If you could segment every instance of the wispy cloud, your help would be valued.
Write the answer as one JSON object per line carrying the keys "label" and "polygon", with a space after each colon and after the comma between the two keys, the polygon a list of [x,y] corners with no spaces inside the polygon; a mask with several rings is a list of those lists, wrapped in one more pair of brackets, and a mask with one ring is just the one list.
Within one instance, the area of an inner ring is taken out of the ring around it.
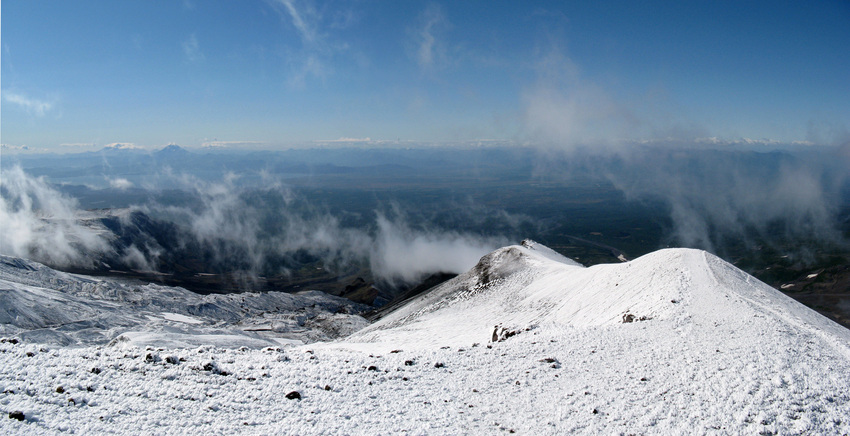
{"label": "wispy cloud", "polygon": [[305,85],[308,78],[313,77],[323,79],[329,75],[329,67],[327,67],[325,62],[316,55],[309,55],[303,62],[293,68],[292,74],[288,80],[288,84],[295,88],[303,88]]}
{"label": "wispy cloud", "polygon": [[187,59],[191,62],[195,62],[200,61],[204,59],[204,54],[201,52],[197,38],[195,34],[191,34],[189,38],[182,42],[182,46],[184,53]]}
{"label": "wispy cloud", "polygon": [[111,143],[104,146],[105,149],[122,150],[140,150],[145,148],[141,147],[133,143]]}
{"label": "wispy cloud", "polygon": [[113,179],[107,179],[110,186],[115,189],[121,190],[125,190],[133,187],[135,185],[125,178],[115,178]]}
{"label": "wispy cloud", "polygon": [[438,4],[432,3],[427,6],[425,10],[421,13],[415,26],[411,29],[410,33],[412,37],[415,49],[414,59],[420,66],[429,68],[440,64],[445,61],[445,52],[443,43],[438,37],[445,29],[449,25],[443,13],[441,8]]}
{"label": "wispy cloud", "polygon": [[290,48],[291,52],[287,54],[291,70],[287,81],[290,86],[298,88],[303,87],[310,78],[324,79],[333,74],[334,66],[341,56],[351,51],[348,43],[335,37],[334,33],[347,28],[357,21],[355,12],[346,8],[317,8],[312,0],[267,0],[268,4],[280,17],[287,27],[291,26],[296,32],[301,48]]}
{"label": "wispy cloud", "polygon": [[20,145],[4,144],[0,144],[0,150],[11,151],[25,151],[30,149],[27,145]]}
{"label": "wispy cloud", "polygon": [[278,0],[278,2],[285,10],[291,19],[292,25],[296,28],[304,42],[311,44],[317,41],[317,27],[318,15],[314,7],[308,3],[296,6],[296,0]]}
{"label": "wispy cloud", "polygon": [[32,98],[22,93],[6,90],[2,92],[4,102],[5,101],[14,104],[22,108],[31,114],[40,117],[44,115],[53,108],[54,103]]}
{"label": "wispy cloud", "polygon": [[608,147],[641,131],[641,120],[630,106],[619,100],[605,88],[581,77],[578,66],[556,46],[549,49],[548,53],[540,58],[536,65],[537,81],[523,91],[525,125],[533,140],[552,145],[559,148],[572,149],[578,147]]}
{"label": "wispy cloud", "polygon": [[215,140],[211,141],[202,142],[201,147],[206,148],[233,148],[244,147],[257,146],[265,144],[264,142],[256,141],[222,141]]}

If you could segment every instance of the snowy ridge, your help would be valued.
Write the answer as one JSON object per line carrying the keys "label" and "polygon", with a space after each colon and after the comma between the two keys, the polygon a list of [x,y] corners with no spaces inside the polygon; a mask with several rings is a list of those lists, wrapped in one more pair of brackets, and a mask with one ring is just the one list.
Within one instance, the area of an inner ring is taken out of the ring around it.
{"label": "snowy ridge", "polygon": [[755,316],[766,316],[839,338],[845,345],[850,339],[850,332],[713,255],[700,250],[686,249],[664,249],[626,263],[597,265],[586,269],[572,261],[565,262],[547,248],[529,241],[521,245],[505,247],[486,256],[470,271],[411,301],[406,305],[349,338],[350,342],[394,342],[414,338],[426,345],[457,345],[491,341],[496,327],[517,331],[550,324],[564,327],[583,328],[653,320],[669,320],[675,329],[688,329],[717,322],[739,321]]}
{"label": "snowy ridge", "polygon": [[153,344],[183,347],[210,344],[259,348],[266,346],[327,340],[343,336],[365,325],[365,320],[355,314],[367,307],[313,290],[292,294],[279,292],[218,295],[199,295],[182,288],[145,284],[125,283],[59,272],[36,262],[0,255],[0,335],[15,335],[26,341],[60,345],[117,343],[141,345]]}

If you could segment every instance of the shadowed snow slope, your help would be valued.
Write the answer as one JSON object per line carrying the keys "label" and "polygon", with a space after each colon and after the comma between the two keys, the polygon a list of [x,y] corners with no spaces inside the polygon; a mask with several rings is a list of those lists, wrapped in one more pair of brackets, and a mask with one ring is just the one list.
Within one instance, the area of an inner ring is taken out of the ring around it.
{"label": "shadowed snow slope", "polygon": [[103,344],[115,340],[143,345],[194,346],[208,344],[257,347],[332,339],[349,333],[366,325],[365,319],[354,314],[368,307],[316,291],[293,294],[279,292],[218,295],[199,295],[182,288],[145,284],[125,283],[59,272],[36,262],[0,255],[0,335],[16,335],[25,341],[63,345],[82,344]]}

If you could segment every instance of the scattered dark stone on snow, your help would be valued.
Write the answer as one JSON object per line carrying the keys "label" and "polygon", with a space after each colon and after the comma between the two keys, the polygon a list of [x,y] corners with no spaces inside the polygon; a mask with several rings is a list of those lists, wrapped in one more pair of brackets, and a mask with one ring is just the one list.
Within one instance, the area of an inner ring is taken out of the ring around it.
{"label": "scattered dark stone on snow", "polygon": [[543,358],[545,359],[541,359],[540,362],[551,363],[559,362],[554,358]]}
{"label": "scattered dark stone on snow", "polygon": [[640,380],[642,382],[644,382],[648,380],[646,377],[641,377]]}
{"label": "scattered dark stone on snow", "polygon": [[285,395],[285,397],[288,399],[293,400],[297,399],[300,400],[301,398],[301,394],[297,391],[293,391]]}
{"label": "scattered dark stone on snow", "polygon": [[324,390],[326,391],[330,391],[331,389],[332,388],[328,385],[325,385]]}
{"label": "scattered dark stone on snow", "polygon": [[439,349],[448,349],[451,347],[447,346],[444,346]]}
{"label": "scattered dark stone on snow", "polygon": [[412,360],[406,360],[404,363],[405,366],[412,366],[414,365],[414,361]]}
{"label": "scattered dark stone on snow", "polygon": [[651,319],[651,317],[644,316],[638,317],[630,313],[625,313],[622,317],[622,323],[630,323],[638,321],[645,321]]}
{"label": "scattered dark stone on snow", "polygon": [[[507,339],[520,333],[520,331],[514,330],[510,330],[500,325],[496,325],[492,335],[491,342],[501,342]],[[528,328],[524,331],[528,331],[532,328]]]}
{"label": "scattered dark stone on snow", "polygon": [[477,347],[481,344],[477,343],[474,343],[470,346],[473,348]]}
{"label": "scattered dark stone on snow", "polygon": [[442,368],[446,366],[443,363],[439,362],[437,363],[435,363],[434,367],[437,368]]}
{"label": "scattered dark stone on snow", "polygon": [[151,353],[147,353],[145,357],[145,361],[149,363],[155,363],[161,361],[161,359],[157,354]]}
{"label": "scattered dark stone on snow", "polygon": [[592,411],[592,414],[597,414],[599,413],[597,409],[595,407]]}
{"label": "scattered dark stone on snow", "polygon": [[227,376],[231,374],[229,372],[223,371],[218,367],[216,363],[211,361],[212,362],[208,362],[203,365],[203,370],[208,371],[213,374],[219,374],[217,375]]}
{"label": "scattered dark stone on snow", "polygon": [[65,389],[61,386],[60,386],[56,388],[56,393],[57,393],[61,394],[65,392]]}
{"label": "scattered dark stone on snow", "polygon": [[406,377],[402,377],[402,381],[408,381],[408,378]]}
{"label": "scattered dark stone on snow", "polygon": [[389,352],[391,353],[390,354],[400,353],[403,350],[393,350]]}
{"label": "scattered dark stone on snow", "polygon": [[34,355],[34,353],[29,351],[27,353],[26,351],[26,356],[29,357],[33,357]]}
{"label": "scattered dark stone on snow", "polygon": [[165,359],[166,362],[170,364],[176,365],[179,364],[180,360],[175,356],[167,356]]}
{"label": "scattered dark stone on snow", "polygon": [[101,369],[97,367],[94,367],[89,371],[93,374],[97,375],[101,373],[102,371]]}
{"label": "scattered dark stone on snow", "polygon": [[473,392],[477,393],[479,391],[476,389],[472,389],[472,393]]}
{"label": "scattered dark stone on snow", "polygon": [[5,343],[9,343],[14,345],[19,343],[19,340],[15,338],[2,338],[1,340],[0,338],[0,342]]}
{"label": "scattered dark stone on snow", "polygon": [[670,300],[670,302],[674,304],[678,303],[678,300],[674,299]]}
{"label": "scattered dark stone on snow", "polygon": [[521,385],[521,382],[517,380],[515,383],[517,385]]}
{"label": "scattered dark stone on snow", "polygon": [[13,411],[8,414],[9,419],[15,419],[20,421],[24,421],[25,420],[25,416],[23,412],[21,411]]}
{"label": "scattered dark stone on snow", "polygon": [[372,365],[367,368],[368,371],[376,371],[379,369],[376,366]]}

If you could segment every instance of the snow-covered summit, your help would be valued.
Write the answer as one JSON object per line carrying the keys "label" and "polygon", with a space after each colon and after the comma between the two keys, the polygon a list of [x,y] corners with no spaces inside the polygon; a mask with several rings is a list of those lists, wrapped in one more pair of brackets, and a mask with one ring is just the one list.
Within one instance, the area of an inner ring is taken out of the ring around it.
{"label": "snow-covered summit", "polygon": [[351,342],[394,343],[398,341],[417,342],[424,346],[486,342],[506,332],[516,332],[540,327],[581,328],[650,321],[664,321],[672,332],[705,328],[722,324],[746,324],[754,317],[766,317],[777,322],[814,332],[824,332],[850,344],[850,332],[717,257],[704,251],[691,249],[663,249],[626,263],[598,265],[586,268],[540,244],[525,240],[522,245],[504,247],[485,256],[469,271],[416,298],[350,338]]}

